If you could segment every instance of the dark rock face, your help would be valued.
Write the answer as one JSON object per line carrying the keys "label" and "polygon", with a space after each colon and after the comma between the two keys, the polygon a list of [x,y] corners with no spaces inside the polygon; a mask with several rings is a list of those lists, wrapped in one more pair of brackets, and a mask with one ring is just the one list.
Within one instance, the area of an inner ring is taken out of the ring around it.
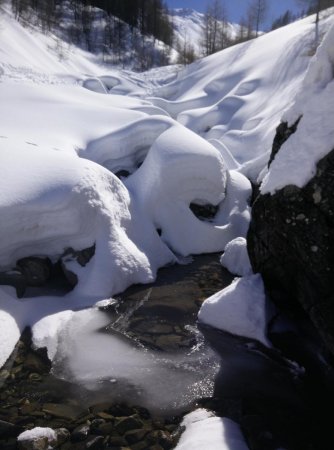
{"label": "dark rock face", "polygon": [[273,143],[271,155],[269,160],[268,165],[269,166],[282,145],[292,134],[296,132],[298,124],[301,118],[301,115],[296,122],[292,125],[289,127],[287,122],[281,122],[277,128],[276,129],[276,134],[274,138]]}
{"label": "dark rock face", "polygon": [[[258,195],[253,206],[251,223],[248,235],[248,250],[253,269],[262,274],[268,294],[278,306],[291,314],[297,313],[301,306],[311,319],[329,350],[334,354],[334,195],[334,149],[318,163],[316,175],[301,189],[295,186],[287,186],[272,195]],[[287,131],[277,130],[281,136],[276,136],[273,150],[277,153],[279,146],[279,141],[283,141]]]}

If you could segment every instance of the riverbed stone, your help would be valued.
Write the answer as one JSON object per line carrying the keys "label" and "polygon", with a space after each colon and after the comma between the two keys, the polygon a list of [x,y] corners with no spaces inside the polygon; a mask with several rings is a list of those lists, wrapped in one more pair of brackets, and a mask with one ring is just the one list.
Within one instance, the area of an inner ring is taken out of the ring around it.
{"label": "riverbed stone", "polygon": [[126,432],[132,430],[143,428],[144,424],[141,420],[135,417],[131,416],[127,417],[119,417],[115,425],[115,430],[122,435]]}
{"label": "riverbed stone", "polygon": [[128,431],[124,434],[125,440],[126,438],[127,443],[132,444],[142,440],[150,430],[144,428],[142,429],[136,429]]}
{"label": "riverbed stone", "polygon": [[68,420],[75,420],[79,417],[83,410],[79,410],[78,407],[70,405],[62,404],[49,403],[45,403],[42,408],[43,412],[51,415],[56,417]]}
{"label": "riverbed stone", "polygon": [[144,440],[145,441],[138,442],[131,445],[131,450],[147,450],[149,443],[148,442]]}
{"label": "riverbed stone", "polygon": [[22,431],[23,431],[22,427],[16,425],[12,423],[4,421],[5,420],[0,420],[0,438],[8,438],[16,436]]}
{"label": "riverbed stone", "polygon": [[109,439],[109,445],[113,447],[123,447],[128,445],[128,443],[125,437],[117,436],[110,436]]}
{"label": "riverbed stone", "polygon": [[57,442],[57,446],[59,446],[63,444],[67,441],[68,441],[70,437],[70,433],[68,429],[61,427],[63,428],[59,428],[55,429]]}
{"label": "riverbed stone", "polygon": [[84,441],[87,437],[90,431],[90,426],[86,424],[82,424],[84,425],[80,425],[73,430],[71,434],[71,438],[72,442],[77,442]]}
{"label": "riverbed stone", "polygon": [[104,436],[106,436],[111,434],[114,432],[115,428],[114,424],[111,422],[105,422],[96,427],[95,427],[91,430],[94,431],[94,434],[100,434]]}

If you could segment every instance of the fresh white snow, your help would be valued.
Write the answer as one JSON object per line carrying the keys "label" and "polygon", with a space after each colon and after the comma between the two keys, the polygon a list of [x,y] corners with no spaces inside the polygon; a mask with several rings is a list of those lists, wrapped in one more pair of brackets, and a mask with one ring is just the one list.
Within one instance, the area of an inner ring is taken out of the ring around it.
{"label": "fresh white snow", "polygon": [[[32,442],[36,443],[36,447],[34,447],[30,444],[31,448],[45,448],[44,442],[46,444],[50,444],[48,448],[53,449],[56,442],[57,435],[55,431],[48,427],[36,427],[29,430],[24,431],[18,436],[17,440],[19,443]],[[37,443],[40,441],[44,443],[39,447]]]}
{"label": "fresh white snow", "polygon": [[267,325],[270,319],[262,278],[260,274],[255,274],[236,279],[232,284],[205,300],[199,312],[198,317],[199,321],[203,323],[230,333],[240,336],[257,340],[267,346],[271,346],[267,336]]}
{"label": "fresh white snow", "polygon": [[216,417],[210,412],[204,409],[198,409],[185,416],[181,425],[186,428],[181,437],[179,442],[174,450],[249,450],[245,441],[239,425],[227,418]]}
{"label": "fresh white snow", "polygon": [[229,242],[226,246],[220,260],[221,264],[226,268],[233,274],[240,276],[245,276],[250,275],[253,273],[250,262],[247,249],[247,240],[243,237],[237,237]]}

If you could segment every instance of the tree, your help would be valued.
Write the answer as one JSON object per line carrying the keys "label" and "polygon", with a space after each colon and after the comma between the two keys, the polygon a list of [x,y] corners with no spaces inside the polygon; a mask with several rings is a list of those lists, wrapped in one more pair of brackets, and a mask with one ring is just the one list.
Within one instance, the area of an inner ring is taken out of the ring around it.
{"label": "tree", "polygon": [[268,0],[252,0],[248,8],[248,16],[251,20],[253,24],[253,29],[255,30],[256,36],[257,37],[260,29],[260,25],[263,23],[266,18],[268,11]]}
{"label": "tree", "polygon": [[315,46],[317,47],[319,43],[319,25],[320,13],[322,10],[334,5],[334,0],[297,0],[297,3],[308,6],[307,14],[316,14],[315,27]]}
{"label": "tree", "polygon": [[201,44],[202,46],[204,56],[207,56],[216,52],[228,46],[229,41],[227,31],[227,15],[225,5],[219,0],[213,0],[208,6],[204,17],[203,36]]}
{"label": "tree", "polygon": [[195,50],[193,46],[189,41],[189,40],[188,36],[186,31],[182,37],[183,42],[177,41],[176,46],[178,53],[178,58],[177,62],[180,64],[186,65],[190,64],[196,59],[196,55]]}
{"label": "tree", "polygon": [[295,20],[295,16],[292,14],[290,10],[285,10],[287,11],[272,22],[271,30],[275,30],[276,29],[284,26],[294,21]]}

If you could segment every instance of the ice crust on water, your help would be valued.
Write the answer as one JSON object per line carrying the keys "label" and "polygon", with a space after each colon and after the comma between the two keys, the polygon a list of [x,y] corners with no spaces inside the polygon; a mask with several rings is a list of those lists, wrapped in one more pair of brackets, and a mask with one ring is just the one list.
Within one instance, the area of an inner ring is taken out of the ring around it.
{"label": "ice crust on water", "polygon": [[130,340],[121,334],[103,331],[111,320],[104,313],[95,308],[76,312],[69,316],[59,316],[59,328],[52,338],[45,339],[45,330],[50,324],[49,317],[39,321],[33,329],[34,335],[42,337],[38,342],[39,346],[46,345],[50,348],[56,350],[52,355],[53,361],[53,373],[66,380],[74,381],[92,391],[97,396],[120,396],[121,400],[128,400],[159,411],[180,410],[191,403],[199,396],[210,396],[213,392],[213,385],[212,381],[219,369],[219,365],[216,355],[200,342],[197,349],[179,352],[165,352],[154,351],[133,345]]}

